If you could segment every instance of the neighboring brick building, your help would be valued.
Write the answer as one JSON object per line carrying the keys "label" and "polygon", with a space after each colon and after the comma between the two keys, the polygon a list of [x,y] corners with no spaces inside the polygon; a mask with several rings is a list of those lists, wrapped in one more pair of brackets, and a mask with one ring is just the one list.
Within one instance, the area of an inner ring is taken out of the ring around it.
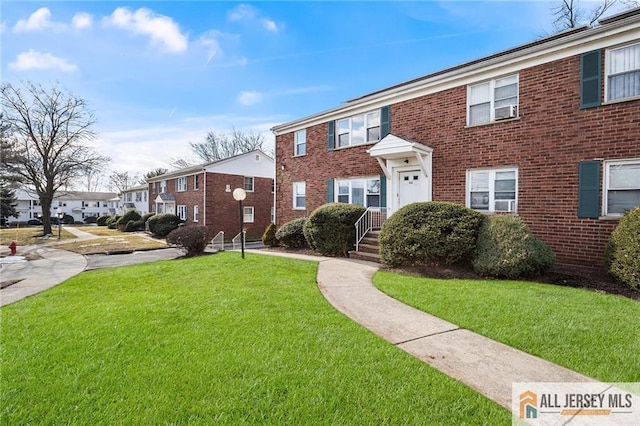
{"label": "neighboring brick building", "polygon": [[308,214],[327,201],[352,202],[375,208],[387,208],[390,213],[411,202],[432,200],[457,202],[486,213],[507,212],[520,215],[536,236],[548,243],[557,255],[557,267],[591,273],[604,271],[604,253],[611,233],[624,211],[640,204],[640,8],[599,21],[599,26],[578,28],[350,100],[342,106],[273,128],[276,137],[277,225]]}
{"label": "neighboring brick building", "polygon": [[260,238],[266,228],[273,219],[274,205],[274,160],[259,150],[218,161],[179,170],[149,179],[149,211],[159,213],[170,213],[178,215],[189,224],[207,225],[213,236],[222,230],[225,234],[225,239],[230,239],[239,232],[239,206],[232,196],[232,192],[236,187],[245,189],[247,196],[243,203],[244,223],[247,239]]}

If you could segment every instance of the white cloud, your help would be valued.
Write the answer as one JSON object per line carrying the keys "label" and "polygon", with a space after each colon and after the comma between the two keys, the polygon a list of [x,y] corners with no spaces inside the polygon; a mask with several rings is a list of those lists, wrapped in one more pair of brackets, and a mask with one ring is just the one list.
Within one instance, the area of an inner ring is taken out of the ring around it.
{"label": "white cloud", "polygon": [[59,29],[64,28],[63,24],[51,21],[51,12],[47,7],[42,7],[31,14],[27,20],[19,20],[13,28],[14,32],[26,32],[47,29]]}
{"label": "white cloud", "polygon": [[278,26],[273,20],[269,19],[262,19],[261,21],[263,25],[264,28],[268,31],[276,32],[280,31]]}
{"label": "white cloud", "polygon": [[237,22],[242,21],[249,23],[259,21],[263,28],[268,31],[277,32],[280,30],[280,26],[273,20],[267,17],[260,17],[261,14],[259,10],[251,6],[245,4],[241,4],[230,11],[228,15],[228,20]]}
{"label": "white cloud", "polygon": [[238,102],[243,105],[247,106],[251,106],[260,103],[263,99],[263,94],[255,91],[242,91],[238,97]]}
{"label": "white cloud", "polygon": [[132,13],[128,8],[120,7],[115,10],[110,17],[106,18],[106,22],[116,27],[124,29],[133,33],[145,35],[150,37],[152,44],[162,44],[170,53],[178,53],[186,51],[188,46],[188,37],[180,32],[179,25],[172,18],[157,14],[146,8],[141,8]]}
{"label": "white cloud", "polygon": [[257,10],[253,7],[245,4],[241,4],[232,10],[229,14],[229,18],[231,21],[254,20],[257,14]]}
{"label": "white cloud", "polygon": [[91,28],[93,24],[93,17],[90,13],[80,12],[74,15],[72,19],[72,24],[75,28],[80,29]]}
{"label": "white cloud", "polygon": [[9,64],[9,68],[21,71],[37,69],[42,70],[48,69],[57,70],[55,69],[65,72],[72,72],[77,70],[77,66],[66,61],[65,59],[54,56],[49,53],[43,53],[32,50],[18,54],[16,61]]}

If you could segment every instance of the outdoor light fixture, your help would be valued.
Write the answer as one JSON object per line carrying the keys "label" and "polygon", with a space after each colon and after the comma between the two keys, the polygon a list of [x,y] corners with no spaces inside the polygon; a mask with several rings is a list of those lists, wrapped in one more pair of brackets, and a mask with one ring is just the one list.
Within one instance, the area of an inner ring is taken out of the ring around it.
{"label": "outdoor light fixture", "polygon": [[61,237],[61,222],[63,215],[63,213],[60,207],[59,206],[56,210],[56,215],[58,219],[58,238],[60,241]]}
{"label": "outdoor light fixture", "polygon": [[239,202],[239,211],[240,227],[241,249],[242,257],[244,260],[244,245],[245,245],[243,228],[244,226],[242,201],[246,199],[246,191],[241,188],[234,189],[232,194],[234,199]]}

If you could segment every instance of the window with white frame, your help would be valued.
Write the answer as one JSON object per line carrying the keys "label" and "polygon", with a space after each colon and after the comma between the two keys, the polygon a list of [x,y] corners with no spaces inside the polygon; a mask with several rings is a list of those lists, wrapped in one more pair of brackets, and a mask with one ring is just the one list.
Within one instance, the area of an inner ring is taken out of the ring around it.
{"label": "window with white frame", "polygon": [[135,195],[135,201],[138,202],[142,202],[142,197],[143,193],[141,192],[136,192]]}
{"label": "window with white frame", "polygon": [[275,223],[275,207],[272,206],[271,208],[270,215],[270,221],[271,223]]}
{"label": "window with white frame", "polygon": [[640,96],[640,43],[635,44],[614,49],[608,50],[606,56],[606,77],[608,96],[609,101],[636,97]]}
{"label": "window with white frame", "polygon": [[295,132],[294,137],[294,156],[301,156],[306,154],[306,129]]}
{"label": "window with white frame", "polygon": [[365,207],[380,207],[380,177],[375,177],[373,178],[363,178],[344,180],[337,180],[336,184],[337,188],[336,194],[337,194],[336,202],[361,205]]}
{"label": "window with white frame", "polygon": [[474,170],[467,171],[467,206],[475,210],[489,212],[505,212],[516,213],[517,204],[518,170],[513,168],[506,169]]}
{"label": "window with white frame", "polygon": [[185,205],[178,205],[177,208],[177,215],[181,220],[186,221],[187,219],[187,206]]}
{"label": "window with white frame", "polygon": [[243,219],[244,223],[253,223],[254,221],[254,207],[243,207]]}
{"label": "window with white frame", "polygon": [[336,147],[342,147],[352,146],[370,142],[377,142],[380,138],[380,110],[376,110],[368,113],[357,115],[343,119],[337,121],[336,130]]}
{"label": "window with white frame", "polygon": [[198,222],[199,220],[199,206],[197,205],[196,204],[193,208],[193,220],[194,222]]}
{"label": "window with white frame", "polygon": [[176,179],[176,191],[179,192],[183,192],[187,190],[187,177],[180,177]]}
{"label": "window with white frame", "polygon": [[254,190],[254,177],[250,177],[246,176],[244,178],[244,190],[248,192],[253,192]]}
{"label": "window with white frame", "polygon": [[468,86],[468,125],[472,126],[475,125],[485,124],[501,118],[512,118],[517,115],[518,97],[519,93],[518,84],[518,74],[509,76],[488,81],[478,84]]}
{"label": "window with white frame", "polygon": [[166,181],[164,180],[159,182],[159,192],[161,193],[165,193],[166,191]]}
{"label": "window with white frame", "polygon": [[635,207],[640,205],[640,159],[629,160],[609,161],[605,163],[605,182],[604,201],[605,215],[621,215]]}
{"label": "window with white frame", "polygon": [[293,182],[293,209],[306,209],[306,182]]}
{"label": "window with white frame", "polygon": [[195,175],[193,175],[193,180],[194,184],[193,186],[194,190],[198,190],[199,188],[199,175],[197,174]]}

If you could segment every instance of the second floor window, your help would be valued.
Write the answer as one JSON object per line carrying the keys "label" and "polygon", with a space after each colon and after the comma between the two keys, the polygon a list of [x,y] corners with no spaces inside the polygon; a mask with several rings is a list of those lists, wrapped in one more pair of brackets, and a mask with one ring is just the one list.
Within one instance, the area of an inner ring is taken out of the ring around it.
{"label": "second floor window", "polygon": [[640,43],[623,47],[607,51],[607,65],[606,69],[607,73],[607,78],[608,100],[616,100],[636,97],[640,96]]}
{"label": "second floor window", "polygon": [[246,177],[245,175],[244,180],[244,190],[248,192],[253,192],[254,190],[254,177]]}
{"label": "second floor window", "polygon": [[336,147],[342,147],[352,146],[370,142],[377,142],[380,138],[380,110],[358,115],[336,121]]}
{"label": "second floor window", "polygon": [[176,179],[176,191],[179,192],[183,192],[187,190],[187,177],[180,177]]}
{"label": "second floor window", "polygon": [[160,182],[159,187],[159,192],[161,193],[165,193],[166,191],[166,180],[165,182],[164,180]]}
{"label": "second floor window", "polygon": [[470,126],[488,123],[498,119],[511,118],[517,116],[518,96],[518,75],[513,75],[473,85],[468,87],[468,124]]}
{"label": "second floor window", "polygon": [[197,174],[193,176],[194,186],[194,190],[200,189],[199,188],[199,174],[198,176]]}
{"label": "second floor window", "polygon": [[297,156],[306,155],[306,129],[304,129],[299,131],[295,132],[294,137],[295,142],[294,143],[295,147],[294,151],[294,155]]}

